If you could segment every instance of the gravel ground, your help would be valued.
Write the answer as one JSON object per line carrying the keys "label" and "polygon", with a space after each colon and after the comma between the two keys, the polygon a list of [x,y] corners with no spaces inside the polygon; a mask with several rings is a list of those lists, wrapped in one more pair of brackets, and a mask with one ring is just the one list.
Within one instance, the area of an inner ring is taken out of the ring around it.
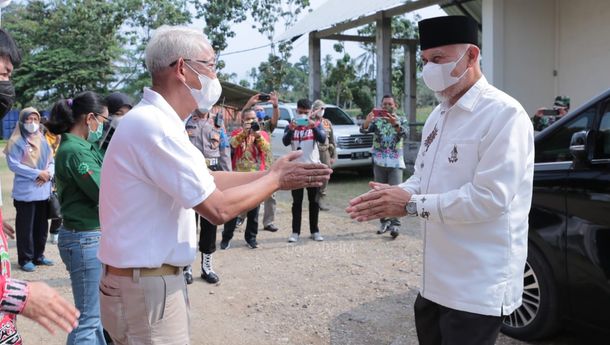
{"label": "gravel ground", "polygon": [[[228,250],[218,250],[214,256],[214,265],[221,278],[220,284],[210,285],[197,278],[189,288],[191,307],[191,338],[193,344],[263,345],[288,344],[378,345],[383,344],[400,345],[417,344],[412,307],[420,283],[422,250],[419,219],[404,219],[401,236],[393,241],[388,234],[376,235],[377,222],[361,224],[351,221],[343,211],[344,202],[331,207],[331,212],[321,212],[320,226],[325,242],[315,242],[309,239],[307,216],[304,216],[301,242],[294,244],[286,243],[290,230],[290,194],[282,191],[278,196],[278,209],[276,217],[280,231],[276,233],[260,231],[258,238],[261,247],[254,250],[247,248],[243,239],[243,225],[238,231]],[[60,259],[56,245],[48,244],[46,255],[57,263],[52,267],[41,267],[34,273],[26,273],[17,269],[15,242],[10,243],[14,277],[30,280],[42,280],[57,288],[64,297],[72,299],[69,278]],[[60,331],[52,335],[26,318],[20,317],[17,325],[27,344],[65,344],[66,335]],[[496,344],[574,345],[590,343],[568,333],[546,342],[524,343],[501,335]],[[348,195],[355,195],[363,188],[337,183],[335,187]],[[5,217],[14,222],[14,209],[5,201]],[[200,274],[198,262],[194,262],[194,274]]]}

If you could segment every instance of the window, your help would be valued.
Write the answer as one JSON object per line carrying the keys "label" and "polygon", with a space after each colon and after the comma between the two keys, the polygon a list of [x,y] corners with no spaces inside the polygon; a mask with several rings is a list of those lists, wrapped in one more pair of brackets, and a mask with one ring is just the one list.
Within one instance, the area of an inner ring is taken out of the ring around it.
{"label": "window", "polygon": [[[290,122],[291,120],[290,113],[288,109],[281,107],[279,108],[280,112],[280,120],[285,120]],[[267,108],[265,108],[265,112],[267,117],[271,118],[273,113],[273,108],[271,107]]]}
{"label": "window", "polygon": [[549,162],[571,161],[572,157],[569,150],[570,142],[573,134],[581,131],[590,129],[596,112],[595,106],[584,111],[571,120],[560,127],[555,129],[553,133],[537,143],[536,148],[535,159],[536,163]]}
{"label": "window", "polygon": [[599,133],[597,137],[595,159],[610,159],[610,103],[606,105],[606,110],[601,119],[599,127]]}
{"label": "window", "polygon": [[351,117],[344,112],[344,111],[339,108],[332,107],[328,107],[324,109],[324,118],[328,119],[333,125],[353,125],[354,123]]}

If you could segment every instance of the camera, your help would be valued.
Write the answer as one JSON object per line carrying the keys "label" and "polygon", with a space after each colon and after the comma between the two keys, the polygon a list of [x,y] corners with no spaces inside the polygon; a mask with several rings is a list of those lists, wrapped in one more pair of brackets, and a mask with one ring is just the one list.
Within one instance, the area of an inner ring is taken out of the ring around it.
{"label": "camera", "polygon": [[270,95],[268,94],[261,93],[260,95],[259,93],[258,100],[261,102],[266,102],[270,100]]}
{"label": "camera", "polygon": [[251,124],[250,130],[254,132],[260,131],[260,126],[258,122],[257,121],[253,121]]}
{"label": "camera", "polygon": [[309,125],[309,119],[307,117],[304,117],[300,118],[296,118],[295,122],[297,126],[305,126]]}
{"label": "camera", "polygon": [[548,109],[542,109],[542,115],[549,116],[555,116],[559,115],[559,109],[554,108],[550,109],[546,108]]}
{"label": "camera", "polygon": [[388,116],[388,111],[384,109],[374,109],[372,110],[374,117],[384,117]]}

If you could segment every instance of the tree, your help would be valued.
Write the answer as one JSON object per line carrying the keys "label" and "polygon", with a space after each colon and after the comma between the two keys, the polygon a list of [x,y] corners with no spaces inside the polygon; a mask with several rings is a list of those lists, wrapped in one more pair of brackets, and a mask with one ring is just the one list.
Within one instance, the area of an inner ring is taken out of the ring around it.
{"label": "tree", "polygon": [[150,83],[143,62],[143,50],[152,30],[162,24],[179,24],[191,21],[184,0],[179,1],[127,0],[110,1],[98,0],[60,0],[46,1],[36,0],[25,3],[15,3],[5,11],[4,27],[13,34],[23,52],[23,63],[16,72],[14,80],[19,104],[23,105],[36,104],[41,107],[46,107],[61,97],[69,97],[83,90],[91,90],[105,94],[108,90],[120,88],[134,94],[140,91],[142,86]]}
{"label": "tree", "polygon": [[[309,0],[238,0],[210,1],[202,3],[193,0],[192,2],[197,11],[196,18],[205,18],[206,24],[204,31],[212,43],[217,53],[222,57],[222,52],[227,46],[227,38],[234,37],[235,33],[232,29],[232,24],[241,23],[250,17],[256,25],[252,24],[252,28],[265,36],[270,42],[271,53],[266,62],[258,67],[264,81],[257,80],[255,84],[266,90],[281,89],[284,78],[287,74],[288,60],[291,56],[292,42],[286,41],[277,43],[273,41],[278,23],[283,23],[285,28],[291,26],[303,10],[309,6]],[[219,61],[219,65],[222,69],[223,63]]]}

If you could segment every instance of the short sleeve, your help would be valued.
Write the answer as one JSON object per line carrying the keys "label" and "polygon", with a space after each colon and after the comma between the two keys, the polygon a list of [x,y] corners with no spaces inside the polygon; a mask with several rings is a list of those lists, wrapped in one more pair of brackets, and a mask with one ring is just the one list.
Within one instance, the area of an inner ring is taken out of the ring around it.
{"label": "short sleeve", "polygon": [[185,209],[189,209],[201,203],[211,195],[216,188],[213,178],[206,167],[204,156],[190,142],[186,135],[182,137],[175,137],[165,136],[160,141],[149,143],[147,154],[141,160],[145,173],[153,183],[166,193],[170,195]]}

